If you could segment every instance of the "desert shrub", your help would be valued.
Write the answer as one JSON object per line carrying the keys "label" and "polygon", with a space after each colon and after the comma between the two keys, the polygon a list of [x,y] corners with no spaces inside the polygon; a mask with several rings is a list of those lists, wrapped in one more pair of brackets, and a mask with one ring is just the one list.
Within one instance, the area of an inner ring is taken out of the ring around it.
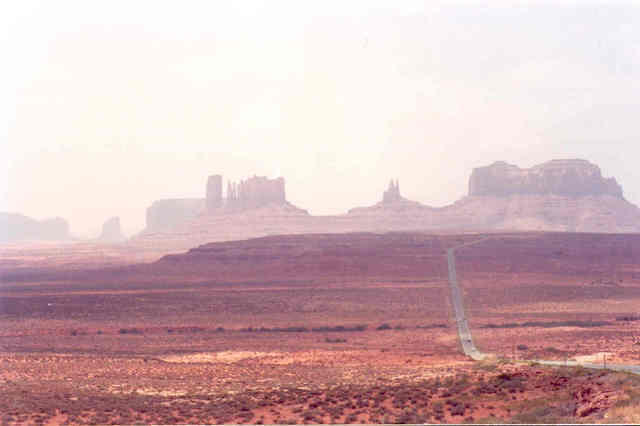
{"label": "desert shrub", "polygon": [[498,328],[515,328],[521,326],[517,323],[510,323],[496,324],[490,323],[482,326],[480,327],[483,328],[487,328],[491,329]]}
{"label": "desert shrub", "polygon": [[308,421],[316,421],[317,418],[322,416],[320,412],[316,410],[307,410],[302,413],[303,420]]}
{"label": "desert shrub", "polygon": [[546,347],[544,350],[547,352],[555,354],[565,354],[565,351],[560,350],[554,347]]}
{"label": "desert shrub", "polygon": [[358,419],[357,415],[353,414],[350,414],[346,417],[345,422],[346,423],[354,423],[358,421]]}
{"label": "desert shrub", "polygon": [[416,328],[421,329],[443,328],[447,328],[446,324],[439,323],[441,324],[435,324],[425,325],[421,326],[421,325],[416,326]]}
{"label": "desert shrub", "polygon": [[285,332],[309,332],[308,328],[301,326],[293,326],[289,327],[285,327],[281,328],[282,327],[277,327],[270,329],[264,329],[264,331]]}
{"label": "desert shrub", "polygon": [[492,383],[493,386],[503,391],[513,393],[520,390],[524,390],[525,386],[522,378],[508,373],[502,373],[495,377]]}
{"label": "desert shrub", "polygon": [[563,418],[557,414],[552,406],[546,405],[547,406],[542,406],[523,412],[517,414],[511,418],[511,423],[530,424],[542,423],[551,424],[572,423],[572,418]]}
{"label": "desert shrub", "polygon": [[405,410],[399,415],[395,419],[394,423],[399,424],[417,424],[426,423],[427,417],[424,416],[417,413],[415,410]]}
{"label": "desert shrub", "polygon": [[543,322],[533,321],[521,323],[511,323],[495,324],[491,323],[481,326],[481,328],[495,329],[498,328],[508,328],[531,327],[551,328],[560,327],[579,327],[583,328],[607,326],[612,325],[612,323],[607,321],[591,321],[569,320],[567,321],[557,321]]}
{"label": "desert shrub", "polygon": [[463,416],[466,410],[472,407],[469,403],[464,403],[458,400],[450,399],[448,399],[445,403],[449,408],[450,413],[455,416]]}
{"label": "desert shrub", "polygon": [[519,344],[518,346],[517,344],[517,349],[523,351],[528,350],[528,346],[523,344]]}
{"label": "desert shrub", "polygon": [[497,367],[497,364],[490,362],[486,361],[482,361],[475,364],[474,363],[474,368],[483,371],[491,372],[496,371]]}
{"label": "desert shrub", "polygon": [[311,331],[314,332],[349,332],[364,331],[367,329],[367,325],[359,324],[361,325],[349,326],[327,326],[312,328]]}
{"label": "desert shrub", "polygon": [[[367,325],[359,324],[361,325],[349,326],[340,325],[336,326],[325,326],[310,328],[302,326],[278,327],[274,327],[270,328],[266,327],[258,327],[260,328],[249,327],[238,329],[242,332],[358,332],[367,330]],[[215,331],[224,331],[224,328],[218,327]]]}
{"label": "desert shrub", "polygon": [[122,328],[118,330],[119,334],[143,334],[143,331],[137,328]]}
{"label": "desert shrub", "polygon": [[628,315],[626,316],[622,316],[616,317],[616,321],[640,321],[640,316],[632,315]]}
{"label": "desert shrub", "polygon": [[464,405],[458,405],[454,406],[451,406],[449,410],[452,416],[464,416],[465,412],[465,408]]}

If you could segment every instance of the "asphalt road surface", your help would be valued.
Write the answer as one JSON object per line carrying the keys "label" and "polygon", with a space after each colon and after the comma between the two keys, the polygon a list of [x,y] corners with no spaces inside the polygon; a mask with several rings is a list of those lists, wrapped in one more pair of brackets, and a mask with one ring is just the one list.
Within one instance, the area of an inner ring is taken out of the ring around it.
{"label": "asphalt road surface", "polygon": [[[489,355],[478,350],[473,342],[472,334],[466,318],[465,313],[462,294],[459,287],[456,273],[455,250],[463,246],[480,243],[488,238],[485,238],[474,242],[448,249],[447,254],[449,282],[451,290],[451,298],[456,320],[458,333],[462,348],[465,354],[476,361],[484,359]],[[607,369],[619,371],[623,371],[640,374],[640,366],[636,365],[620,364],[607,364],[581,363],[574,361],[534,360],[529,361],[545,365],[558,366],[580,366],[585,368],[600,369]]]}

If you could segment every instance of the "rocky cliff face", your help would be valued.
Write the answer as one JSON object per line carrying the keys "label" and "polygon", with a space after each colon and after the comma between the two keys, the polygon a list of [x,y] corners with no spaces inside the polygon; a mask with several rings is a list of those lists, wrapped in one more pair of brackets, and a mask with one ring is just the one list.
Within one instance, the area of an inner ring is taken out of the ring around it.
{"label": "rocky cliff face", "polygon": [[101,234],[99,240],[103,242],[113,243],[122,242],[126,239],[121,230],[120,220],[119,217],[110,217],[103,225]]}
{"label": "rocky cliff face", "polygon": [[504,162],[497,162],[489,166],[474,169],[469,182],[469,196],[505,196],[530,194],[567,196],[574,197],[608,195],[623,199],[622,190],[614,178],[603,178],[599,167],[584,160],[554,160],[528,169],[522,169]]}
{"label": "rocky cliff face", "polygon": [[[201,222],[212,222],[206,218],[221,216],[242,217],[244,213],[259,210],[255,213],[260,216],[260,211],[270,217],[272,211],[283,212],[286,216],[298,214],[309,215],[306,211],[292,205],[286,201],[284,178],[271,179],[261,176],[254,176],[236,183],[228,182],[226,198],[222,197],[222,175],[211,175],[206,182],[206,198],[168,199],[155,201],[147,210],[146,221],[146,228],[143,234],[168,231],[189,232],[189,223],[197,219]],[[199,227],[196,222],[194,226]]]}
{"label": "rocky cliff face", "polygon": [[[372,206],[352,208],[347,214],[331,216],[312,216],[285,201],[284,179],[251,178],[238,184],[230,184],[222,207],[207,210],[203,215],[205,201],[201,200],[171,217],[171,221],[181,218],[177,228],[138,239],[139,244],[183,249],[207,242],[236,240],[278,234],[409,231],[489,231],[493,230],[518,231],[557,231],[619,233],[640,232],[640,209],[623,198],[622,189],[613,178],[604,178],[597,166],[583,160],[555,160],[527,169],[501,162],[475,169],[469,181],[470,194],[448,206],[435,208],[405,198],[401,195],[398,181],[392,181],[378,203]],[[215,180],[214,193],[217,201],[219,182]]]}
{"label": "rocky cliff face", "polygon": [[20,214],[4,213],[0,213],[0,242],[6,242],[28,240],[66,240],[70,239],[69,228],[67,221],[59,217],[38,221],[26,216]]}
{"label": "rocky cliff face", "polygon": [[258,208],[273,204],[274,205],[281,205],[286,203],[285,188],[285,183],[284,178],[280,177],[275,179],[271,179],[261,176],[255,176],[236,183],[229,183],[225,206],[232,209],[241,210]]}

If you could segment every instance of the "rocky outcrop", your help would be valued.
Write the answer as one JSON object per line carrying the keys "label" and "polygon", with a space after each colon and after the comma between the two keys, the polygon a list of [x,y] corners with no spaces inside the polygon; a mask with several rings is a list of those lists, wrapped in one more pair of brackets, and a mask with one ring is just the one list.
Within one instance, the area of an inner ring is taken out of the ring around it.
{"label": "rocky outcrop", "polygon": [[469,182],[469,195],[444,209],[449,216],[468,217],[475,228],[509,230],[539,230],[585,232],[640,232],[640,209],[624,199],[622,189],[614,178],[603,178],[599,167],[585,160],[553,160],[526,170],[500,161],[489,166],[474,169]]}
{"label": "rocky outcrop", "polygon": [[206,193],[206,205],[208,212],[216,209],[222,207],[223,203],[222,194],[222,175],[210,175],[207,182]]}
{"label": "rocky outcrop", "polygon": [[146,211],[146,223],[148,231],[170,230],[187,221],[194,218],[204,210],[205,204],[205,199],[199,198],[186,198],[184,199],[168,199],[155,201]]}
{"label": "rocky outcrop", "polygon": [[[501,162],[475,169],[469,181],[470,194],[448,206],[435,208],[405,198],[401,195],[398,180],[392,180],[378,203],[371,206],[354,208],[346,214],[330,216],[313,216],[287,202],[284,189],[284,178],[272,179],[255,176],[237,184],[227,182],[227,197],[222,199],[222,206],[205,209],[205,199],[195,200],[188,206],[171,215],[171,222],[177,226],[138,240],[142,244],[182,249],[209,242],[234,240],[278,234],[409,231],[556,231],[618,233],[640,232],[640,209],[623,198],[621,188],[613,178],[603,178],[599,167],[583,160],[555,160],[527,169]],[[207,205],[220,205],[218,196],[221,179],[209,179]],[[164,200],[170,204],[180,200]],[[148,222],[151,230],[154,223]]]}
{"label": "rocky outcrop", "polygon": [[391,180],[387,189],[383,193],[382,200],[373,206],[367,207],[359,207],[348,210],[348,215],[396,215],[402,212],[411,214],[415,214],[420,211],[430,210],[430,208],[418,202],[406,199],[401,195],[398,180]]}
{"label": "rocky outcrop", "polygon": [[395,181],[391,180],[388,189],[384,191],[383,196],[382,203],[386,204],[390,204],[396,202],[401,201],[402,199],[399,188],[399,181],[397,180]]}
{"label": "rocky outcrop", "polygon": [[126,240],[126,238],[123,234],[121,230],[120,220],[119,217],[110,217],[103,225],[101,234],[98,239],[103,242],[114,243],[122,242]]}
{"label": "rocky outcrop", "polygon": [[32,240],[66,240],[70,239],[69,228],[67,221],[59,217],[38,221],[26,216],[20,214],[6,213],[0,213],[0,242],[6,242]]}
{"label": "rocky outcrop", "polygon": [[469,196],[504,196],[529,194],[569,196],[574,197],[608,195],[619,198],[623,198],[622,189],[614,178],[603,178],[599,167],[585,160],[555,160],[527,169],[523,169],[505,162],[497,162],[489,166],[474,169],[469,182]]}
{"label": "rocky outcrop", "polygon": [[253,176],[253,177],[243,180],[238,183],[229,183],[226,202],[226,206],[230,208],[243,210],[263,207],[271,204],[280,205],[286,203],[285,188],[285,180],[281,177],[274,179],[270,179],[263,176]]}
{"label": "rocky outcrop", "polygon": [[286,214],[300,214],[309,215],[306,211],[292,205],[286,201],[284,178],[271,179],[261,176],[254,176],[236,183],[228,181],[226,199],[222,195],[222,175],[211,175],[206,182],[206,198],[168,199],[155,201],[147,210],[146,221],[146,228],[142,234],[170,231],[189,232],[184,229],[189,227],[189,222],[197,218],[205,219],[210,216],[219,216],[236,215],[253,210],[280,211]]}
{"label": "rocky outcrop", "polygon": [[640,209],[623,199],[609,195],[575,197],[571,196],[528,194],[517,194],[508,196],[468,196],[439,211],[439,222],[450,229],[454,228],[466,230],[495,230],[581,232],[618,233],[640,232]]}

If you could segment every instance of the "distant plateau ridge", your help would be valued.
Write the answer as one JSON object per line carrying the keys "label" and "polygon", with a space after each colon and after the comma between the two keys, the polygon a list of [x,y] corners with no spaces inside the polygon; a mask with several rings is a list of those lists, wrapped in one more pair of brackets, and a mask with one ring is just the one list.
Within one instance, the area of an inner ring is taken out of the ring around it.
{"label": "distant plateau ridge", "polygon": [[170,248],[187,248],[208,242],[233,240],[281,234],[404,231],[554,231],[624,233],[640,232],[640,209],[623,198],[622,188],[614,178],[604,178],[598,166],[584,160],[553,160],[526,170],[502,161],[474,169],[469,180],[469,194],[449,206],[435,208],[405,198],[401,195],[399,181],[391,181],[378,203],[372,206],[352,208],[346,214],[329,216],[313,216],[286,201],[284,178],[268,179],[264,177],[253,177],[236,184],[228,183],[225,198],[222,192],[222,175],[209,176],[206,189],[206,197],[201,199],[168,199],[154,202],[147,210],[147,228],[131,240],[132,244],[147,246],[161,245]]}
{"label": "distant plateau ridge", "polygon": [[[405,198],[401,195],[399,181],[391,181],[378,203],[372,206],[353,208],[345,214],[329,216],[314,216],[286,201],[285,178],[271,179],[255,176],[236,183],[228,181],[224,195],[222,175],[212,175],[207,179],[204,198],[163,199],[154,202],[146,210],[146,229],[126,242],[135,247],[167,251],[181,250],[209,242],[235,240],[279,234],[408,231],[559,231],[614,233],[640,233],[640,209],[624,199],[622,188],[614,178],[604,178],[598,166],[584,160],[553,160],[526,170],[502,161],[474,169],[470,177],[468,195],[448,206],[435,208]],[[53,221],[38,222],[20,215],[3,213],[0,217],[0,242],[30,239],[69,239],[67,222],[58,218]],[[99,241],[111,243],[123,241],[118,217],[107,220]]]}

